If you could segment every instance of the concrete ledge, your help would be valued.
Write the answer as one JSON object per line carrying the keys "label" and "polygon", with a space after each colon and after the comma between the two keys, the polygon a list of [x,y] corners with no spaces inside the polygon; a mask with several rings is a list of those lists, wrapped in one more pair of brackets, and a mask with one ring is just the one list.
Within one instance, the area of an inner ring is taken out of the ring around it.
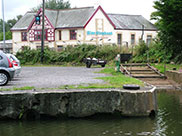
{"label": "concrete ledge", "polygon": [[135,91],[131,90],[107,89],[101,89],[67,90],[55,90],[51,91],[45,90],[37,91],[39,90],[19,91],[6,91],[0,92],[0,119],[38,119],[43,116],[58,117],[85,117],[93,115],[99,113],[118,113],[124,116],[148,116],[156,112],[157,108],[156,95],[155,88],[152,89]]}
{"label": "concrete ledge", "polygon": [[182,72],[172,70],[170,71],[166,71],[166,76],[171,80],[176,81],[174,82],[178,83],[182,85]]}

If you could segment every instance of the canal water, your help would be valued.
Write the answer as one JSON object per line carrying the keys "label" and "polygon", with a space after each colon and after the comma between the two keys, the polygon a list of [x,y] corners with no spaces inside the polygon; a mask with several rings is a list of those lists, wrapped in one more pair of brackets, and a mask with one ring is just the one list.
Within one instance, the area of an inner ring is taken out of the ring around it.
{"label": "canal water", "polygon": [[182,134],[182,91],[166,91],[164,92],[160,91],[157,96],[158,96],[158,115],[154,118],[144,117],[140,118],[128,117],[122,118],[116,115],[115,116],[105,115],[98,115],[93,117],[81,119],[74,119],[54,120],[50,120],[28,121],[0,121],[0,136],[181,136]]}

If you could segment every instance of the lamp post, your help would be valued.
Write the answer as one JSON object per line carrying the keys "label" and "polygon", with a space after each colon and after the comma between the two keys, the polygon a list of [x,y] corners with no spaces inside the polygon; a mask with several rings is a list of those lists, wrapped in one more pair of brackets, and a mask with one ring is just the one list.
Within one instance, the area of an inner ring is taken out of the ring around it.
{"label": "lamp post", "polygon": [[42,30],[41,43],[41,62],[43,65],[44,53],[44,19],[45,5],[45,0],[43,0],[42,13]]}
{"label": "lamp post", "polygon": [[3,50],[5,53],[5,26],[4,13],[4,0],[2,0],[2,9],[3,23]]}

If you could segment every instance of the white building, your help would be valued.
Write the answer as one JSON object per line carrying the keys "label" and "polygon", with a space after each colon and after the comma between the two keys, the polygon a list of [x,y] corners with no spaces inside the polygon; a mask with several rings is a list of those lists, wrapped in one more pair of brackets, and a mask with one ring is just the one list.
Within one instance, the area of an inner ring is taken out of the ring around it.
{"label": "white building", "polygon": [[[59,10],[55,10],[45,9],[45,46],[52,48],[54,48],[58,50],[65,46],[70,45],[75,45],[84,43],[91,44],[114,44],[121,45],[125,44],[129,45],[136,45],[142,37],[148,44],[157,34],[157,30],[155,26],[140,15],[134,15],[112,14],[108,14],[103,10],[101,6],[97,8],[91,7],[69,9]],[[11,30],[13,36],[12,40],[13,44],[13,52],[15,53],[20,50],[25,46],[29,46],[33,49],[40,48],[41,44],[41,29],[42,27],[41,20],[38,26],[35,21],[35,16],[42,16],[42,11],[41,9],[36,13],[28,12],[15,24]]]}

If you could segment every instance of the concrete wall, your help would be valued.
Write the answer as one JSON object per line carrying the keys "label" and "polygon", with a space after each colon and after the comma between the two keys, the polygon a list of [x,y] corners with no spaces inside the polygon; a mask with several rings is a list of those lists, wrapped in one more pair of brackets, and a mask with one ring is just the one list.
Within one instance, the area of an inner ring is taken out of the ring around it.
{"label": "concrete wall", "polygon": [[34,91],[36,90],[28,91],[16,91],[10,92],[8,91],[0,92],[0,119],[38,119],[43,116],[56,117],[85,117],[93,115],[99,113],[118,113],[122,116],[148,116],[152,113],[156,113],[157,109],[156,94],[154,89],[150,90],[143,90],[133,91],[113,89],[90,89],[86,90],[58,90],[48,91],[44,90]]}
{"label": "concrete wall", "polygon": [[181,86],[182,84],[182,72],[176,71],[166,71],[166,75],[169,79],[174,81],[180,84]]}

